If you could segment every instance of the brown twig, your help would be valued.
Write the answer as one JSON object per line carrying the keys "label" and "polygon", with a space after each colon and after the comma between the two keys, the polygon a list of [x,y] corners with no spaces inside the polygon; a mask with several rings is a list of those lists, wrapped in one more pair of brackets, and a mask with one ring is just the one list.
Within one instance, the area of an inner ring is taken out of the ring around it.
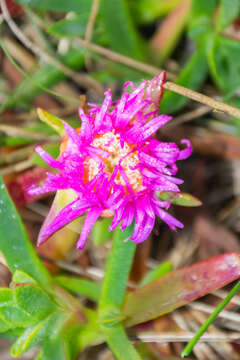
{"label": "brown twig", "polygon": [[214,109],[225,112],[232,116],[240,118],[240,109],[238,109],[229,105],[214,99],[202,94],[190,89],[184,87],[180,85],[171,82],[167,82],[164,84],[164,88],[189,98],[195,101],[206,105]]}
{"label": "brown twig", "polygon": [[[121,63],[125,65],[146,73],[153,74],[158,74],[161,70],[158,68],[154,66],[141,62],[118,53],[100,46],[92,43],[90,43],[83,39],[79,38],[74,38],[77,43],[91,51],[95,52],[100,55],[112,61]],[[169,80],[173,80],[175,77],[174,75],[166,71],[166,75]]]}
{"label": "brown twig", "polygon": [[[87,42],[91,42],[92,38],[93,31],[95,23],[99,8],[99,0],[93,0],[93,1],[86,29],[85,38],[85,39]],[[90,69],[92,65],[91,56],[90,58],[89,54],[86,54],[85,59],[85,63],[88,70],[90,71]]]}
{"label": "brown twig", "polygon": [[[187,332],[182,334],[176,333],[165,333],[159,334],[155,333],[149,334],[151,333],[139,333],[137,334],[136,339],[138,339],[144,342],[155,342],[159,343],[172,342],[187,342],[194,336],[194,332]],[[226,341],[230,342],[235,341],[239,341],[240,337],[239,333],[234,332],[236,333],[224,334],[211,334],[207,333],[202,336],[199,342],[204,342],[208,343],[213,342],[221,342]]]}
{"label": "brown twig", "polygon": [[[238,109],[229,105],[216,100],[195,91],[169,81],[164,84],[164,89],[172,91],[181,95],[208,106],[209,107],[227,113],[232,116],[240,118],[240,109]],[[97,45],[92,43],[88,43],[86,40],[77,38],[79,39],[75,39],[77,43],[88,49],[97,53],[113,61],[121,63],[128,66],[150,74],[158,74],[161,70],[156,67],[147,64],[133,59]],[[167,71],[166,75],[168,79],[172,80],[176,77]]]}
{"label": "brown twig", "polygon": [[[196,310],[204,312],[208,314],[211,314],[215,309],[215,307],[198,301],[194,301],[196,302],[189,303],[188,306],[193,309]],[[235,312],[224,310],[218,315],[220,319],[221,318],[225,319],[229,321],[234,321],[240,323],[240,315]]]}
{"label": "brown twig", "polygon": [[99,0],[93,0],[93,1],[90,14],[87,25],[86,29],[85,38],[86,41],[89,42],[91,41],[94,27],[95,22],[97,14],[98,14],[99,6]]}
{"label": "brown twig", "polygon": [[165,125],[165,128],[169,129],[170,127],[174,127],[197,118],[201,117],[201,116],[206,114],[212,110],[207,106],[203,105],[204,106],[200,106],[192,111],[185,113],[182,115],[175,117],[172,121]]}
{"label": "brown twig", "polygon": [[29,168],[33,166],[33,164],[31,160],[29,159],[23,161],[0,169],[0,175],[2,176],[16,172],[20,172]]}
{"label": "brown twig", "polygon": [[30,145],[32,146],[27,146],[14,151],[7,154],[3,156],[3,154],[0,158],[0,166],[5,165],[9,165],[25,159],[33,152],[34,148],[34,146]]}
{"label": "brown twig", "polygon": [[14,136],[21,137],[29,139],[31,139],[39,141],[59,141],[59,137],[54,135],[51,136],[43,135],[39,133],[34,132],[30,132],[26,130],[15,126],[7,125],[0,125],[0,131],[5,133],[10,136]]}

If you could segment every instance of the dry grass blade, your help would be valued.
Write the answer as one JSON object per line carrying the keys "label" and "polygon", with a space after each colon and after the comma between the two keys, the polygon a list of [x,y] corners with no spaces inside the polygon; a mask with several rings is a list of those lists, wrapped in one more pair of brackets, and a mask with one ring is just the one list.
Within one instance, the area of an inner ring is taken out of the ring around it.
{"label": "dry grass blade", "polygon": [[26,48],[30,49],[34,54],[44,60],[44,61],[53,65],[61,71],[68,76],[79,85],[86,88],[91,88],[95,90],[97,94],[102,95],[104,91],[101,85],[90,76],[87,74],[81,74],[74,71],[64,65],[53,57],[43,49],[39,47],[34,43],[24,34],[11,17],[7,8],[5,0],[0,0],[1,7],[3,16],[9,27],[18,39],[24,44]]}
{"label": "dry grass blade", "polygon": [[31,160],[27,159],[27,160],[11,165],[0,169],[0,176],[4,176],[12,173],[19,172],[23,171],[32,167],[33,165]]}
{"label": "dry grass blade", "polygon": [[6,133],[7,135],[21,137],[28,139],[33,139],[39,141],[46,141],[50,142],[55,141],[59,141],[59,137],[54,135],[50,136],[48,135],[44,135],[34,132],[30,132],[21,128],[9,125],[0,125],[0,131]]}
{"label": "dry grass blade", "polygon": [[[189,304],[188,305],[190,308],[204,312],[208,314],[211,314],[215,309],[215,307],[210,305],[209,305],[199,302],[196,301]],[[220,317],[218,318],[223,318],[227,320],[238,322],[240,323],[240,314],[235,313],[235,312],[224,310],[218,315]]]}
{"label": "dry grass blade", "polygon": [[[153,334],[145,333],[138,333],[136,339],[138,339],[144,342],[157,342],[161,343],[168,342],[187,342],[194,336],[194,332],[190,332],[181,334],[177,333],[165,333],[159,334],[151,333]],[[217,342],[221,342],[225,341],[228,342],[232,342],[232,341],[236,342],[240,341],[240,337],[239,333],[235,333],[221,334],[204,334],[201,338],[199,342],[205,343]]]}

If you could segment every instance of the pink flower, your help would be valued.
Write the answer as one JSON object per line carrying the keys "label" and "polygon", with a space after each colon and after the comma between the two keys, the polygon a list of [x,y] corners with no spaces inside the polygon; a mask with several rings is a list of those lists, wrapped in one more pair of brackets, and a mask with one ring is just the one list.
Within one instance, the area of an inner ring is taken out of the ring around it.
{"label": "pink flower", "polygon": [[[134,230],[130,240],[139,243],[145,240],[151,232],[154,226],[156,216],[160,217],[171,229],[182,228],[183,224],[166,212],[170,205],[170,201],[160,201],[155,192],[163,191],[180,192],[178,185],[184,181],[175,177],[177,170],[176,161],[186,159],[192,152],[190,141],[185,139],[180,142],[188,146],[181,151],[175,143],[157,141],[153,135],[172,118],[166,115],[158,115],[158,107],[162,92],[162,87],[165,75],[161,73],[151,81],[143,81],[138,88],[130,82],[125,83],[123,93],[119,101],[112,103],[112,95],[110,90],[106,91],[104,101],[101,107],[89,103],[90,109],[86,114],[80,107],[81,129],[75,130],[64,122],[67,138],[63,144],[58,159],[54,159],[39,146],[35,149],[47,164],[59,171],[55,174],[49,172],[45,183],[42,187],[31,189],[31,193],[37,194],[66,189],[73,189],[77,198],[61,210],[51,223],[46,221],[40,232],[38,244],[43,243],[55,232],[86,212],[86,217],[77,246],[78,250],[83,248],[88,235],[94,224],[100,216],[113,218],[110,231],[120,224],[122,231],[135,220]],[[129,86],[133,87],[131,93],[125,91]]]}

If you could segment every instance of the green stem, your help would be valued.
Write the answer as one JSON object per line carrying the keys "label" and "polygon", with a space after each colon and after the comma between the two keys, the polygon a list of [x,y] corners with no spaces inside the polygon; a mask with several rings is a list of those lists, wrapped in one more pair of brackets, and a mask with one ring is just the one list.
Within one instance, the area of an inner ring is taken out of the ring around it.
{"label": "green stem", "polygon": [[130,225],[123,233],[118,227],[115,231],[114,235],[112,248],[107,262],[105,275],[102,287],[99,306],[99,314],[101,319],[102,315],[105,319],[105,310],[109,315],[109,310],[110,308],[120,314],[120,310],[123,300],[131,267],[136,246],[136,244],[130,241],[123,241],[131,236],[133,228]]}
{"label": "green stem", "polygon": [[111,328],[105,328],[104,335],[106,340],[108,344],[115,356],[117,360],[141,360],[141,358],[134,347],[128,339],[125,331],[123,326],[121,324],[117,324],[119,325],[116,325]]}
{"label": "green stem", "polygon": [[136,246],[137,245],[130,241],[124,241],[132,234],[133,226],[129,226],[123,233],[118,227],[115,231],[113,241],[113,245],[107,262],[105,275],[102,288],[99,305],[99,321],[101,329],[106,341],[118,360],[140,360],[140,357],[134,347],[128,339],[124,329],[121,323],[122,317],[121,312],[121,308],[125,294],[130,271]]}
{"label": "green stem", "polygon": [[57,284],[63,288],[80,295],[83,295],[96,302],[98,301],[101,288],[101,285],[95,282],[75,277],[61,276],[56,276],[54,279]]}
{"label": "green stem", "polygon": [[236,286],[232,289],[226,297],[216,308],[203,325],[202,325],[193,338],[186,346],[181,354],[181,358],[182,357],[188,356],[191,352],[193,348],[207,329],[215,319],[218,315],[226,306],[231,300],[236,293],[240,290],[240,281],[239,281]]}

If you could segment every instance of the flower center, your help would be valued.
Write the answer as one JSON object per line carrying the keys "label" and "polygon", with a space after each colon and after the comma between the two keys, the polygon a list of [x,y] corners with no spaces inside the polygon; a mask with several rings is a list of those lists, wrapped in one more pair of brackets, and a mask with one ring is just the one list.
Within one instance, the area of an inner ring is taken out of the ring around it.
{"label": "flower center", "polygon": [[[133,191],[134,193],[144,189],[142,182],[142,175],[139,169],[133,169],[138,165],[139,161],[138,155],[137,151],[133,151],[134,146],[125,142],[121,145],[120,139],[120,135],[116,134],[112,131],[113,132],[106,132],[105,134],[97,135],[94,139],[91,144],[92,147],[106,151],[106,156],[96,155],[101,159],[105,166],[104,171],[105,173],[109,174],[109,179],[115,169],[118,169],[115,179],[115,183],[125,186],[126,191]],[[98,173],[100,169],[100,164],[97,158],[89,157],[85,159],[84,164],[87,181],[89,181],[95,177]]]}

